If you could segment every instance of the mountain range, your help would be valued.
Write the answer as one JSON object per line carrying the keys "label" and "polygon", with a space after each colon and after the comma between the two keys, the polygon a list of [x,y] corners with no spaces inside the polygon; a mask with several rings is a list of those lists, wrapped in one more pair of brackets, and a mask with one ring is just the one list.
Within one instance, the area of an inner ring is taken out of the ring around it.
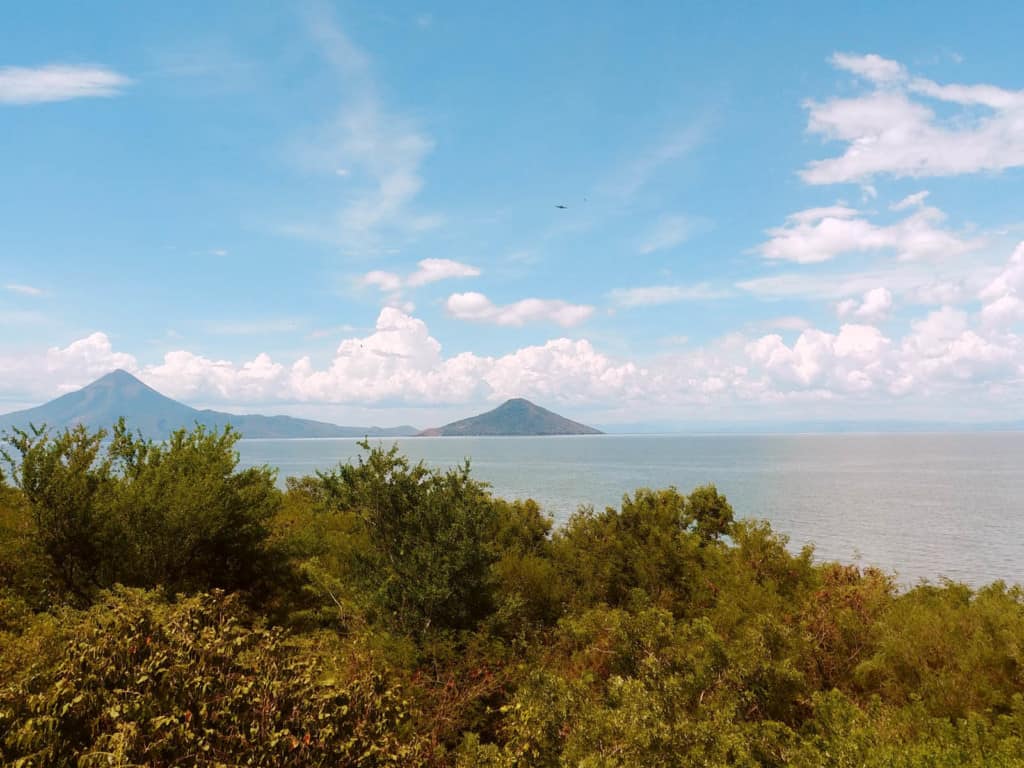
{"label": "mountain range", "polygon": [[372,437],[413,436],[419,431],[413,426],[403,426],[391,428],[341,426],[319,421],[283,416],[240,415],[210,410],[196,409],[163,395],[124,370],[115,370],[79,390],[64,395],[37,407],[0,415],[0,430],[16,427],[27,428],[29,424],[42,425],[59,430],[82,423],[91,430],[111,427],[122,415],[131,429],[141,431],[144,436],[157,440],[166,438],[174,430],[199,424],[212,428],[221,428],[229,424],[247,438]]}
{"label": "mountain range", "polygon": [[229,424],[247,438],[408,437],[412,436],[535,435],[601,434],[597,430],[562,417],[521,398],[510,400],[492,411],[421,432],[414,427],[405,425],[392,428],[348,426],[286,416],[269,416],[250,414],[233,414],[206,409],[200,410],[165,396],[124,370],[115,370],[80,389],[33,408],[0,415],[0,432],[15,427],[24,429],[34,425],[60,430],[82,424],[90,430],[109,429],[123,416],[130,429],[154,440],[166,439],[174,430],[201,425],[211,428],[222,428]]}

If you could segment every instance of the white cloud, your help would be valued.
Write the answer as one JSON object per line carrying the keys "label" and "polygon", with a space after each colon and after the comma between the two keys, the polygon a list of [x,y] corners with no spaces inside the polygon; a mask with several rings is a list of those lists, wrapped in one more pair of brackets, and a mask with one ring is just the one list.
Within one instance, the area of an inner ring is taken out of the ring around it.
{"label": "white cloud", "polygon": [[4,286],[5,290],[10,292],[33,297],[39,297],[44,295],[44,291],[36,287],[30,285],[24,284],[9,283]]}
{"label": "white cloud", "polygon": [[839,302],[836,308],[839,318],[853,317],[870,322],[877,322],[886,318],[893,305],[893,298],[891,292],[883,287],[876,287],[866,292],[860,301],[849,299]]}
{"label": "white cloud", "polygon": [[404,276],[394,272],[377,270],[369,272],[362,276],[359,281],[362,285],[373,286],[386,294],[386,304],[397,307],[412,307],[411,303],[403,300],[403,291],[408,288],[413,288],[445,280],[480,276],[481,272],[478,268],[464,263],[448,259],[428,258],[419,261],[416,270]]}
{"label": "white cloud", "polygon": [[344,339],[327,367],[316,367],[308,357],[287,366],[263,354],[240,364],[179,350],[166,354],[159,364],[141,367],[131,355],[115,352],[101,333],[33,358],[0,358],[5,391],[24,389],[48,397],[82,385],[117,366],[128,369],[162,392],[195,404],[225,403],[237,410],[267,410],[268,404],[424,405],[455,404],[465,408],[520,395],[554,406],[586,404],[604,413],[647,414],[735,414],[737,408],[758,418],[785,413],[806,418],[807,405],[829,403],[833,417],[847,418],[857,403],[872,403],[872,411],[912,399],[914,408],[931,398],[933,417],[949,418],[959,403],[987,403],[992,418],[999,418],[1010,397],[1021,398],[1023,348],[1017,337],[985,334],[963,311],[945,308],[916,321],[903,339],[892,339],[870,324],[846,323],[835,332],[806,327],[790,345],[775,333],[752,338],[734,334],[704,347],[689,345],[667,351],[643,364],[606,355],[584,339],[555,338],[496,358],[465,352],[447,356],[421,320],[386,307],[369,335]]}
{"label": "white cloud", "polygon": [[918,208],[923,206],[925,199],[929,196],[929,191],[922,191],[908,195],[897,203],[891,204],[890,209],[894,211],[900,211],[912,208]]}
{"label": "white cloud", "polygon": [[36,353],[21,351],[16,354],[0,354],[0,395],[13,395],[19,398],[49,398],[74,390],[115,369],[120,368],[137,373],[139,368],[136,358],[130,354],[114,351],[111,341],[105,333],[96,332],[72,342],[65,347],[54,346]]}
{"label": "white cloud", "polygon": [[764,370],[766,374],[785,386],[795,385],[802,388],[819,387],[839,393],[860,392],[875,388],[885,377],[886,369],[884,361],[890,342],[878,329],[870,325],[844,324],[836,335],[812,328],[802,332],[792,346],[787,346],[779,335],[768,335],[749,343],[745,348],[750,360]]}
{"label": "white cloud", "polygon": [[406,285],[413,287],[448,279],[475,277],[481,274],[480,270],[473,266],[449,259],[429,258],[418,262],[418,269],[406,278]]}
{"label": "white cloud", "polygon": [[130,79],[112,70],[101,67],[84,65],[62,65],[55,64],[34,68],[9,66],[0,68],[0,104],[22,105],[36,103],[66,101],[80,98],[116,96],[126,87],[132,83]]}
{"label": "white cloud", "polygon": [[624,307],[650,306],[687,301],[709,300],[722,298],[730,294],[714,288],[708,283],[704,282],[690,285],[657,285],[614,290],[609,293],[611,300],[619,306]]}
{"label": "white cloud", "polygon": [[[586,404],[593,412],[622,414],[622,420],[671,415],[736,415],[806,418],[811,407],[816,414],[848,419],[866,405],[878,418],[911,412],[929,418],[973,417],[1002,418],[1008,405],[1024,403],[1024,336],[1012,328],[1024,318],[1018,311],[1024,291],[1024,247],[1021,243],[1004,266],[973,294],[982,302],[978,310],[948,306],[919,314],[902,333],[888,333],[875,325],[894,303],[892,285],[866,287],[857,301],[848,305],[838,328],[814,327],[801,318],[782,317],[767,324],[793,334],[751,332],[733,333],[702,345],[679,338],[663,339],[654,357],[612,357],[584,338],[556,338],[494,357],[463,350],[447,354],[422,320],[392,306],[382,309],[371,332],[357,335],[347,328],[330,361],[319,365],[307,356],[289,363],[260,354],[244,362],[210,358],[182,349],[169,352],[157,364],[143,365],[133,355],[115,350],[106,334],[99,333],[39,353],[0,356],[0,397],[51,397],[84,384],[114,368],[125,368],[166,394],[197,404],[223,403],[242,410],[265,410],[268,404],[306,404],[306,416],[315,403],[389,407],[401,403],[419,407],[454,403],[466,409],[520,395],[551,405]],[[455,295],[454,310],[484,322],[516,324],[540,320],[570,325],[592,312],[592,308],[537,300],[497,306],[480,294]]]}
{"label": "white cloud", "polygon": [[977,395],[984,393],[983,386],[995,378],[1003,378],[1011,383],[1021,375],[1022,350],[1020,340],[1015,337],[983,336],[971,327],[967,312],[950,307],[944,307],[913,323],[911,333],[904,338],[900,351],[900,374],[893,386],[894,390],[918,391],[923,393],[955,383],[973,385]]}
{"label": "white cloud", "polygon": [[378,287],[381,291],[390,292],[399,291],[403,285],[403,280],[397,273],[375,270],[365,274],[360,281],[365,285]]}
{"label": "white cloud", "polygon": [[884,285],[904,303],[938,305],[957,303],[974,294],[997,275],[1000,270],[985,263],[977,263],[969,257],[962,257],[948,262],[893,262],[862,270],[845,272],[789,272],[747,279],[736,283],[736,287],[765,300],[791,299],[832,302],[861,295],[880,285]]}
{"label": "white cloud", "polygon": [[835,53],[830,60],[835,67],[848,71],[873,82],[882,84],[895,82],[906,78],[907,74],[906,69],[897,62],[885,59],[875,54],[870,54],[862,56],[842,53]]}
{"label": "white cloud", "polygon": [[108,336],[101,332],[96,332],[88,336],[73,342],[64,348],[52,347],[46,353],[45,369],[48,376],[71,374],[84,383],[117,368],[131,371],[137,368],[136,359],[130,354],[115,352]]}
{"label": "white cloud", "polygon": [[[860,96],[807,102],[809,132],[847,145],[842,155],[810,163],[800,174],[810,184],[865,182],[880,174],[901,177],[949,176],[986,171],[999,171],[1024,165],[1024,91],[1012,91],[987,84],[974,85],[942,84],[910,75],[900,63],[872,54],[866,56],[835,54],[832,64],[867,81],[874,89]],[[925,102],[927,98],[959,109],[941,116]]]}
{"label": "white cloud", "polygon": [[236,402],[260,402],[281,397],[287,397],[286,380],[287,369],[282,365],[273,362],[267,354],[261,353],[252,360],[237,366],[226,360],[214,360],[183,350],[178,350],[166,353],[162,363],[148,367],[139,372],[142,379],[159,391],[172,397],[190,400],[197,398]]}
{"label": "white cloud", "polygon": [[982,320],[988,325],[1005,326],[1024,320],[1024,241],[1016,247],[1005,268],[978,294],[984,303],[981,313]]}
{"label": "white cloud", "polygon": [[565,327],[570,327],[582,323],[594,313],[593,306],[573,304],[560,300],[529,298],[506,305],[495,305],[483,294],[476,292],[454,293],[447,299],[446,308],[451,315],[459,319],[508,326],[521,326],[528,323],[549,322]]}
{"label": "white cloud", "polygon": [[834,206],[804,210],[790,215],[783,226],[768,230],[769,239],[758,248],[763,258],[807,264],[828,261],[842,254],[875,251],[892,251],[902,260],[956,256],[981,247],[983,241],[979,239],[966,239],[940,226],[946,217],[940,209],[922,205],[925,193],[919,193],[896,204],[901,209],[916,206],[915,210],[903,219],[889,225],[878,225],[868,221],[858,210],[845,206]]}
{"label": "white cloud", "polygon": [[72,342],[66,347],[53,347],[38,353],[20,352],[16,354],[0,354],[0,394],[16,400],[28,400],[50,398],[76,389],[118,367],[135,373],[138,369],[136,358],[130,354],[115,352],[108,336],[100,331]]}
{"label": "white cloud", "polygon": [[162,364],[143,370],[142,377],[157,389],[179,397],[264,402],[274,399],[327,403],[471,403],[520,396],[563,402],[609,399],[626,394],[639,370],[630,363],[618,363],[595,351],[588,341],[556,339],[495,358],[466,353],[443,357],[441,344],[431,336],[424,322],[393,308],[382,309],[372,334],[342,340],[331,363],[324,369],[316,369],[309,358],[301,358],[290,367],[280,366],[264,354],[238,368],[225,361],[213,361],[182,351],[167,354]]}
{"label": "white cloud", "polygon": [[382,232],[408,237],[440,225],[438,215],[413,211],[413,204],[424,184],[421,167],[434,142],[408,118],[386,107],[373,80],[369,58],[348,37],[322,5],[310,20],[311,32],[344,85],[345,100],[336,117],[315,136],[307,138],[296,150],[303,166],[314,172],[345,178],[341,207],[330,220],[289,226],[289,232],[335,242],[350,253],[363,254],[379,251]]}
{"label": "white cloud", "polygon": [[527,347],[494,360],[485,376],[486,381],[498,400],[522,394],[549,401],[576,402],[590,401],[607,402],[619,397],[631,400],[641,396],[645,371],[631,362],[618,362],[597,351],[589,341],[561,338],[548,341],[544,345]]}

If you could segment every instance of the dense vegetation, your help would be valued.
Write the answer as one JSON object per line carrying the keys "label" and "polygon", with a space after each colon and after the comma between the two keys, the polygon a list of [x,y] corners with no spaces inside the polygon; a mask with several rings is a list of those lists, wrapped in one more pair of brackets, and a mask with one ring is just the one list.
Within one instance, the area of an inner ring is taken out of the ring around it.
{"label": "dense vegetation", "polygon": [[975,591],[956,583],[924,584],[903,593],[880,571],[814,561],[810,549],[794,555],[765,523],[739,520],[716,488],[637,490],[613,510],[582,509],[558,530],[533,502],[496,500],[465,466],[443,472],[410,463],[395,451],[366,446],[362,461],[277,487],[270,469],[237,470],[234,433],[196,430],[153,445],[120,426],[112,434],[19,432],[8,435],[0,495],[0,763],[18,766],[727,766],[1024,766],[1024,592],[998,583]]}

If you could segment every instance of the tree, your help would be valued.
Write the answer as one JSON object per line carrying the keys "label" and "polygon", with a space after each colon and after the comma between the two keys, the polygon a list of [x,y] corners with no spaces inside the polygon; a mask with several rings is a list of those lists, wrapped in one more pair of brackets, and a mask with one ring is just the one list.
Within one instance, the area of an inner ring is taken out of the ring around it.
{"label": "tree", "polygon": [[109,437],[105,430],[90,433],[82,425],[52,436],[43,429],[17,430],[6,436],[5,460],[30,509],[41,546],[64,588],[81,600],[88,600],[97,590],[117,584],[144,587],[161,586],[171,593],[212,588],[249,589],[256,585],[267,556],[268,522],[281,502],[272,471],[265,467],[238,471],[234,445],[240,436],[230,428],[208,431],[204,426],[174,432],[166,443],[156,443],[131,434],[122,419]]}
{"label": "tree", "polygon": [[489,574],[496,555],[492,543],[499,523],[495,504],[484,484],[471,479],[469,463],[444,472],[428,468],[421,462],[412,466],[394,445],[389,451],[363,441],[362,446],[369,454],[354,464],[340,466],[331,472],[319,474],[329,504],[340,514],[354,515],[367,537],[371,551],[351,553],[359,561],[352,573],[363,573],[363,584],[374,593],[376,605],[393,619],[395,626],[407,632],[420,633],[430,628],[469,629],[494,609]]}
{"label": "tree", "polygon": [[15,485],[21,490],[29,504],[39,543],[63,588],[79,598],[83,598],[103,584],[110,564],[107,557],[109,546],[116,538],[110,518],[108,501],[113,491],[112,461],[101,454],[106,431],[91,433],[81,425],[52,437],[44,428],[16,429],[4,436],[3,456]]}

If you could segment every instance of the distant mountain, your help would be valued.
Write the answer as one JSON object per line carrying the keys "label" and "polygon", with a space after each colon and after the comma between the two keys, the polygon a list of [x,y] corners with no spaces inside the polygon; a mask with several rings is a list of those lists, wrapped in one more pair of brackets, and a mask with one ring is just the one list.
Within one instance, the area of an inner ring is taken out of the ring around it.
{"label": "distant mountain", "polygon": [[603,434],[598,430],[565,418],[561,416],[521,398],[509,400],[494,410],[472,417],[421,432],[420,436],[510,436]]}
{"label": "distant mountain", "polygon": [[152,439],[163,439],[176,429],[193,427],[197,423],[212,428],[222,428],[229,423],[247,438],[371,437],[410,436],[418,433],[412,426],[389,428],[340,426],[324,422],[283,416],[239,415],[193,408],[163,395],[123,370],[115,370],[77,391],[67,394],[34,408],[0,415],[0,430],[32,424],[62,429],[81,423],[91,429],[110,428],[122,415],[132,431],[138,430]]}

